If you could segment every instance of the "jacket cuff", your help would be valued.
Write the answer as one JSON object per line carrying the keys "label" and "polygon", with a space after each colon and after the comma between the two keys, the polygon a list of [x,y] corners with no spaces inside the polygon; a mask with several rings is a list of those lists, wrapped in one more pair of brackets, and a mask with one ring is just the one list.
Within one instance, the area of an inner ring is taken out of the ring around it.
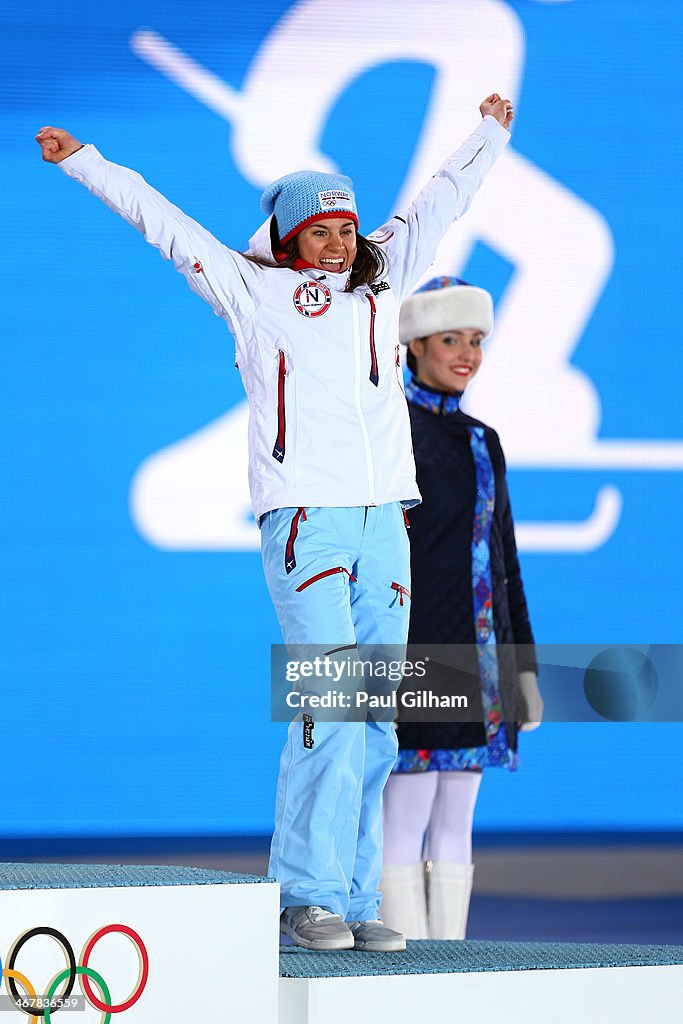
{"label": "jacket cuff", "polygon": [[482,120],[475,130],[475,134],[479,135],[494,144],[500,151],[507,143],[511,137],[511,133],[506,129],[491,115],[487,114]]}
{"label": "jacket cuff", "polygon": [[94,145],[90,144],[85,144],[82,148],[63,160],[58,164],[59,168],[68,176],[72,176],[86,167],[95,159],[101,159],[101,155]]}

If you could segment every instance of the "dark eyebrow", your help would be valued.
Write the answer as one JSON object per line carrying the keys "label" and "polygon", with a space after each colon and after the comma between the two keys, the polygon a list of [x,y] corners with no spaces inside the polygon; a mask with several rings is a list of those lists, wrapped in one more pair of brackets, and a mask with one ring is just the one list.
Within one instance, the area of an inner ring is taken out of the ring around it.
{"label": "dark eyebrow", "polygon": [[[318,227],[326,227],[326,220],[315,221],[313,226]],[[349,220],[349,221],[345,222],[341,225],[341,229],[349,226],[355,226],[354,221]]]}

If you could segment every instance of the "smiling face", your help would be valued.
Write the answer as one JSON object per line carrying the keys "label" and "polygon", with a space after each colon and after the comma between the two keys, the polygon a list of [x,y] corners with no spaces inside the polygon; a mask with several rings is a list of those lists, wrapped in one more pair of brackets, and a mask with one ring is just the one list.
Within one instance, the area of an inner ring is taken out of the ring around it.
{"label": "smiling face", "polygon": [[356,231],[354,222],[344,217],[335,217],[314,222],[306,227],[296,236],[300,258],[317,268],[336,273],[340,273],[349,269],[353,263],[357,252]]}
{"label": "smiling face", "polygon": [[417,375],[423,383],[437,390],[453,393],[462,393],[480,367],[483,358],[482,343],[485,335],[480,329],[461,329],[433,334],[427,337],[411,341],[409,347],[417,362]]}

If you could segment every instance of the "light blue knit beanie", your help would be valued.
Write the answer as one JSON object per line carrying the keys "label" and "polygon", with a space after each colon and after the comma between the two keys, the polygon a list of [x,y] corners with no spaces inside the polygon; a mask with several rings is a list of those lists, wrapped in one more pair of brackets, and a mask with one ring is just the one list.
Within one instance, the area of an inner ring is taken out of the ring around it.
{"label": "light blue knit beanie", "polygon": [[271,183],[262,194],[261,207],[266,214],[275,214],[281,245],[285,244],[301,230],[315,220],[346,215],[358,226],[357,209],[352,180],[348,176],[340,174],[329,174],[313,171],[299,171],[282,177]]}

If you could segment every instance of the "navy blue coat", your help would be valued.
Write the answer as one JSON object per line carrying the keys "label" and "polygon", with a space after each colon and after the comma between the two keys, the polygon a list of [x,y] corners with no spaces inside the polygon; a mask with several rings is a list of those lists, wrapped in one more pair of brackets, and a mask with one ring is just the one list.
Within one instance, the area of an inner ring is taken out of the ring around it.
{"label": "navy blue coat", "polygon": [[[472,645],[473,671],[477,672],[472,586],[472,539],[476,484],[474,460],[470,446],[468,427],[483,427],[495,477],[495,503],[490,535],[490,553],[494,626],[498,645],[524,645],[523,649],[506,646],[498,649],[500,689],[510,748],[516,749],[518,706],[518,670],[536,668],[533,639],[517,553],[502,449],[496,431],[459,410],[442,416],[409,402],[418,483],[423,503],[410,511],[412,594],[409,642],[417,644],[449,644]],[[399,746],[405,749],[452,749],[486,744],[483,723],[401,723],[399,716]]]}

